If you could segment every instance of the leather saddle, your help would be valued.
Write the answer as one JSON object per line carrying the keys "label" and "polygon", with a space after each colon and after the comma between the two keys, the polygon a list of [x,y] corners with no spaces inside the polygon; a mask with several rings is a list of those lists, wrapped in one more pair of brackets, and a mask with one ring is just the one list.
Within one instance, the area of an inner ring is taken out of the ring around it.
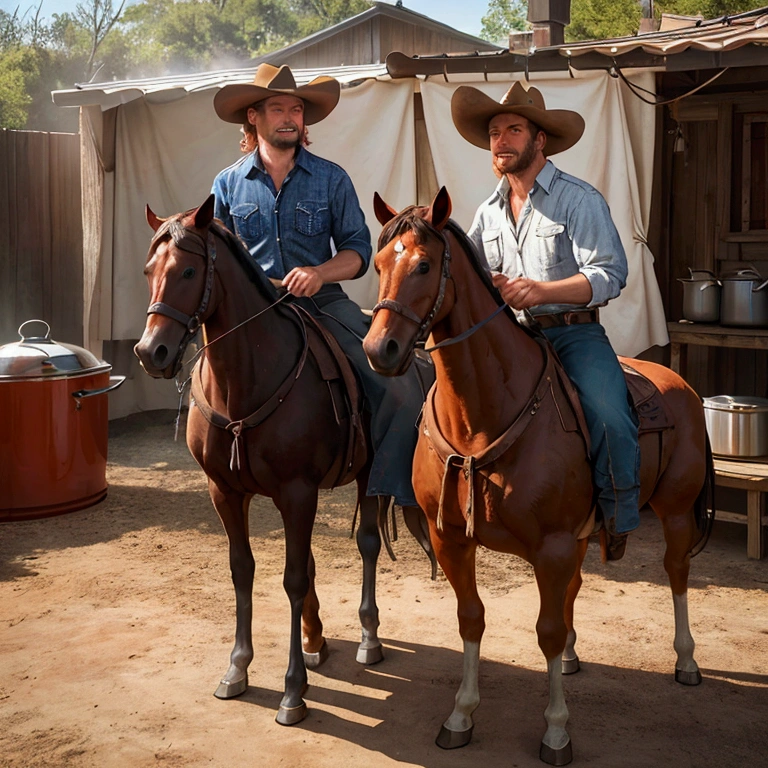
{"label": "leather saddle", "polygon": [[639,419],[639,425],[638,429],[640,435],[651,432],[659,432],[674,427],[674,421],[668,412],[658,388],[646,377],[628,364],[621,362],[630,396]]}

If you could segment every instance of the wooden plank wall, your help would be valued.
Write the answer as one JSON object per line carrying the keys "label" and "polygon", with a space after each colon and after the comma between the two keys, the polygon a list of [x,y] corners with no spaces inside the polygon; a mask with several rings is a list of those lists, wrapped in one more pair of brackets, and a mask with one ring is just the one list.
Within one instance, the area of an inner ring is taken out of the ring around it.
{"label": "wooden plank wall", "polygon": [[16,329],[29,319],[43,319],[50,325],[52,339],[82,345],[82,230],[80,180],[80,135],[4,130],[0,131],[0,344],[20,340]]}

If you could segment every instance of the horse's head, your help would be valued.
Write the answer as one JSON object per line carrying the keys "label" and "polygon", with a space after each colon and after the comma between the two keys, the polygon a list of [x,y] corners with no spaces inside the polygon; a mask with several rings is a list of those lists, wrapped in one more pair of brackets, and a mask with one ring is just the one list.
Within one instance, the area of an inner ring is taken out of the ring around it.
{"label": "horse's head", "polygon": [[214,198],[212,194],[199,208],[164,219],[157,217],[147,205],[146,211],[147,221],[155,232],[150,247],[144,271],[149,285],[150,299],[145,330],[134,350],[146,372],[155,377],[173,378],[180,369],[184,352],[189,342],[216,306],[214,278],[215,252],[210,241],[209,229],[213,218]]}
{"label": "horse's head", "polygon": [[447,314],[454,299],[454,288],[449,272],[450,254],[443,230],[450,217],[451,201],[445,188],[441,188],[429,207],[411,206],[398,213],[375,194],[374,207],[377,218],[383,227],[374,264],[380,279],[379,300],[374,308],[372,324],[362,345],[373,369],[384,375],[399,375],[407,369],[411,362],[415,345],[426,338],[435,322]]}

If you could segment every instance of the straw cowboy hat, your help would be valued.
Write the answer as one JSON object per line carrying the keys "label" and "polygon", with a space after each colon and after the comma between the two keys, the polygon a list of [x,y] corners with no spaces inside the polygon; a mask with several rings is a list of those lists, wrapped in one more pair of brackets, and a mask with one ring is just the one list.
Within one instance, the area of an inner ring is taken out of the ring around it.
{"label": "straw cowboy hat", "polygon": [[518,114],[528,119],[547,134],[547,141],[542,154],[549,156],[566,150],[574,145],[582,136],[585,126],[584,120],[578,113],[567,110],[546,109],[542,93],[535,87],[526,88],[517,80],[498,103],[478,89],[462,85],[454,92],[451,102],[452,119],[460,134],[469,142],[483,149],[490,149],[488,126],[491,119],[496,115],[509,113]]}
{"label": "straw cowboy hat", "polygon": [[278,67],[263,62],[257,69],[253,82],[248,84],[232,84],[224,86],[214,97],[214,107],[217,114],[224,121],[241,124],[247,121],[247,110],[255,103],[273,96],[290,95],[301,99],[305,102],[304,121],[306,125],[317,123],[327,117],[337,104],[340,96],[340,86],[337,80],[328,76],[321,76],[302,86],[297,86],[290,68],[286,65]]}

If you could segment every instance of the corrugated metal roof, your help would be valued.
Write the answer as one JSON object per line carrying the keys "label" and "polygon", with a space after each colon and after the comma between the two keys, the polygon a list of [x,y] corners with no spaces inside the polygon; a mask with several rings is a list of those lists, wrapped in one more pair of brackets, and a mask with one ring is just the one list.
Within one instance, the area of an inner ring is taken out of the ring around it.
{"label": "corrugated metal roof", "polygon": [[612,56],[623,55],[639,49],[650,55],[665,56],[679,53],[690,49],[712,52],[722,52],[735,50],[749,44],[768,45],[768,6],[742,14],[706,21],[697,21],[690,25],[629,37],[600,41],[588,41],[555,46],[561,55],[575,57],[590,53]]}
{"label": "corrugated metal roof", "polygon": [[[247,68],[111,82],[78,84],[74,89],[52,91],[53,103],[63,107],[98,105],[104,110],[141,98],[157,103],[173,101],[184,97],[190,93],[208,89],[218,89],[231,83],[248,83],[253,81],[257,67],[253,66]],[[298,85],[302,85],[321,75],[328,75],[336,78],[343,86],[368,79],[389,78],[385,64],[376,64],[318,69],[297,69],[292,71]]]}

